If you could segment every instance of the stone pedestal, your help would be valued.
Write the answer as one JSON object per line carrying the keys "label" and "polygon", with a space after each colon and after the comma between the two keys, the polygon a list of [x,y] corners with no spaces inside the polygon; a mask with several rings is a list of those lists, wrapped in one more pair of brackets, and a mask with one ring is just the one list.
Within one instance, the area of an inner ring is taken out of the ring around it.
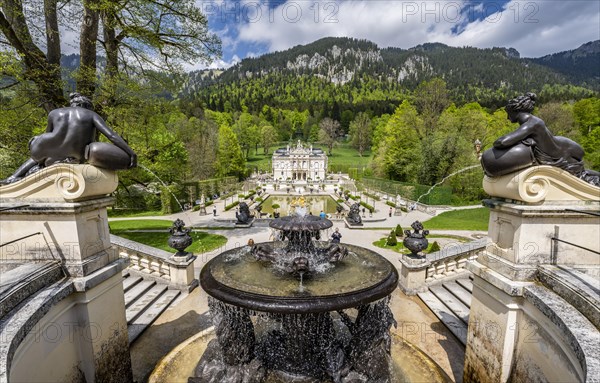
{"label": "stone pedestal", "polygon": [[117,256],[110,243],[106,209],[114,201],[108,195],[116,189],[118,180],[115,172],[86,165],[59,164],[44,169],[15,183],[0,188],[0,208],[4,209],[0,215],[1,242],[7,245],[0,248],[0,263],[11,266],[49,260],[58,260],[66,276],[63,280],[44,287],[31,297],[24,297],[23,303],[5,316],[11,324],[0,329],[2,345],[7,361],[0,364],[0,376],[13,381],[105,381],[126,382],[131,380],[131,368],[121,271],[126,265]]}
{"label": "stone pedestal", "polygon": [[600,239],[600,217],[592,214],[600,212],[600,203],[592,201],[549,201],[536,205],[498,199],[490,199],[483,202],[490,210],[490,216],[488,234],[491,240],[485,251],[478,259],[479,263],[514,281],[531,281],[539,264],[593,265],[598,263],[598,255],[586,249],[597,250]]}
{"label": "stone pedestal", "polygon": [[407,295],[415,295],[428,289],[428,286],[425,284],[427,271],[431,264],[426,258],[415,258],[408,255],[402,255],[400,258],[400,262],[402,266],[400,270],[399,288]]}
{"label": "stone pedestal", "polygon": [[[484,189],[494,197],[483,202],[491,210],[488,233],[490,241],[484,252],[474,261],[469,262],[467,268],[474,274],[473,291],[465,356],[464,382],[541,381],[551,379],[559,381],[581,381],[586,375],[581,340],[567,341],[568,334],[575,333],[569,320],[580,315],[568,302],[539,283],[538,270],[541,265],[557,265],[582,269],[597,267],[600,261],[597,253],[600,249],[600,190],[559,169],[546,166],[530,168],[501,177],[484,179]],[[583,319],[576,327],[585,328],[590,323]],[[540,304],[539,296],[546,296],[547,307]],[[567,312],[572,312],[562,318],[556,307]]]}
{"label": "stone pedestal", "polygon": [[194,288],[198,286],[198,281],[195,277],[193,264],[197,257],[190,253],[186,253],[188,254],[184,257],[173,255],[170,260],[174,262],[169,264],[170,272],[170,279],[171,283],[181,290],[191,292]]}

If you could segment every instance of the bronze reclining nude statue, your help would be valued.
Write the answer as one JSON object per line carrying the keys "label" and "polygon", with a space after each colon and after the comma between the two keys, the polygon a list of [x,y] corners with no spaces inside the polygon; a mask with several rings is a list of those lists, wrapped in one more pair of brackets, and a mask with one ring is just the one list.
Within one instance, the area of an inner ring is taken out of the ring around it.
{"label": "bronze reclining nude statue", "polygon": [[[6,184],[14,182],[45,167],[58,163],[82,163],[86,161],[92,165],[112,170],[129,168],[137,166],[137,156],[129,146],[120,136],[107,126],[104,120],[92,110],[93,106],[88,98],[78,93],[71,93],[70,98],[70,107],[60,108],[51,111],[48,116],[48,123],[46,132],[31,139],[29,145],[31,158],[24,163],[8,178],[0,182],[0,184]],[[103,133],[113,145],[105,143],[96,142],[97,132]]]}
{"label": "bronze reclining nude statue", "polygon": [[517,122],[521,125],[512,132],[497,139],[494,143],[492,148],[484,152],[481,159],[482,165],[486,174],[491,177],[500,176],[538,165],[551,165],[562,169],[574,175],[595,186],[600,186],[600,173],[593,170],[585,169],[583,165],[584,150],[579,144],[565,137],[555,136],[549,131],[543,120],[531,114],[535,104],[536,94],[528,93],[511,100],[505,108],[509,120],[513,123]]}

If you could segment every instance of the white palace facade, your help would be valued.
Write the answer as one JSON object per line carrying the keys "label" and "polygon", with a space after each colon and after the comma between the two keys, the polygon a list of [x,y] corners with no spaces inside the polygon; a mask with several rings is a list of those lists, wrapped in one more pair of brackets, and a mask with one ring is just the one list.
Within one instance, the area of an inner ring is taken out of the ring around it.
{"label": "white palace facade", "polygon": [[292,180],[296,181],[319,180],[324,180],[326,176],[327,164],[328,159],[326,154],[323,150],[311,147],[305,147],[299,140],[295,148],[289,145],[285,148],[277,149],[273,154],[272,160],[273,172],[273,178],[276,180]]}

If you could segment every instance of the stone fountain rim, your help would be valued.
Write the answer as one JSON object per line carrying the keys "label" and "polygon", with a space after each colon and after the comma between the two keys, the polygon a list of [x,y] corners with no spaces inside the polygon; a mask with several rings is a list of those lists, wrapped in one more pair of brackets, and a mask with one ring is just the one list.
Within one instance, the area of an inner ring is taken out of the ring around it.
{"label": "stone fountain rim", "polygon": [[[212,297],[225,303],[255,311],[283,314],[299,314],[328,312],[352,308],[379,300],[388,296],[396,289],[399,279],[399,275],[395,266],[384,257],[378,254],[385,262],[389,263],[391,272],[378,282],[368,287],[350,292],[338,294],[316,296],[296,297],[289,296],[285,297],[252,293],[234,288],[217,281],[210,272],[211,264],[221,257],[240,248],[236,248],[220,254],[207,263],[200,272],[200,285],[205,292]],[[374,251],[353,245],[345,245],[350,249],[357,248],[375,253]]]}
{"label": "stone fountain rim", "polygon": [[[315,216],[308,215],[303,217],[295,216],[285,216],[278,218],[272,220],[269,225],[272,228],[285,231],[297,231],[314,230],[312,231],[327,229],[333,226],[332,221]],[[299,225],[294,226],[295,222]]]}

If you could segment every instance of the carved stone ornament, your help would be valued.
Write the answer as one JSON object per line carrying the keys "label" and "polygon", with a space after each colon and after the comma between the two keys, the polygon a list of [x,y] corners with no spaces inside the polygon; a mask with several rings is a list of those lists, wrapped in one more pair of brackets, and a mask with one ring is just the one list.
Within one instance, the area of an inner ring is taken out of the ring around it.
{"label": "carved stone ornament", "polygon": [[102,169],[90,165],[70,164],[56,164],[42,169],[37,172],[11,184],[0,186],[0,193],[3,199],[38,200],[42,201],[75,202],[109,194],[116,190],[118,183],[118,178],[114,170]]}
{"label": "carved stone ornament", "polygon": [[536,166],[498,177],[484,176],[483,187],[485,192],[492,196],[531,203],[541,203],[547,201],[600,201],[600,188],[593,185],[559,168],[551,166]]}

